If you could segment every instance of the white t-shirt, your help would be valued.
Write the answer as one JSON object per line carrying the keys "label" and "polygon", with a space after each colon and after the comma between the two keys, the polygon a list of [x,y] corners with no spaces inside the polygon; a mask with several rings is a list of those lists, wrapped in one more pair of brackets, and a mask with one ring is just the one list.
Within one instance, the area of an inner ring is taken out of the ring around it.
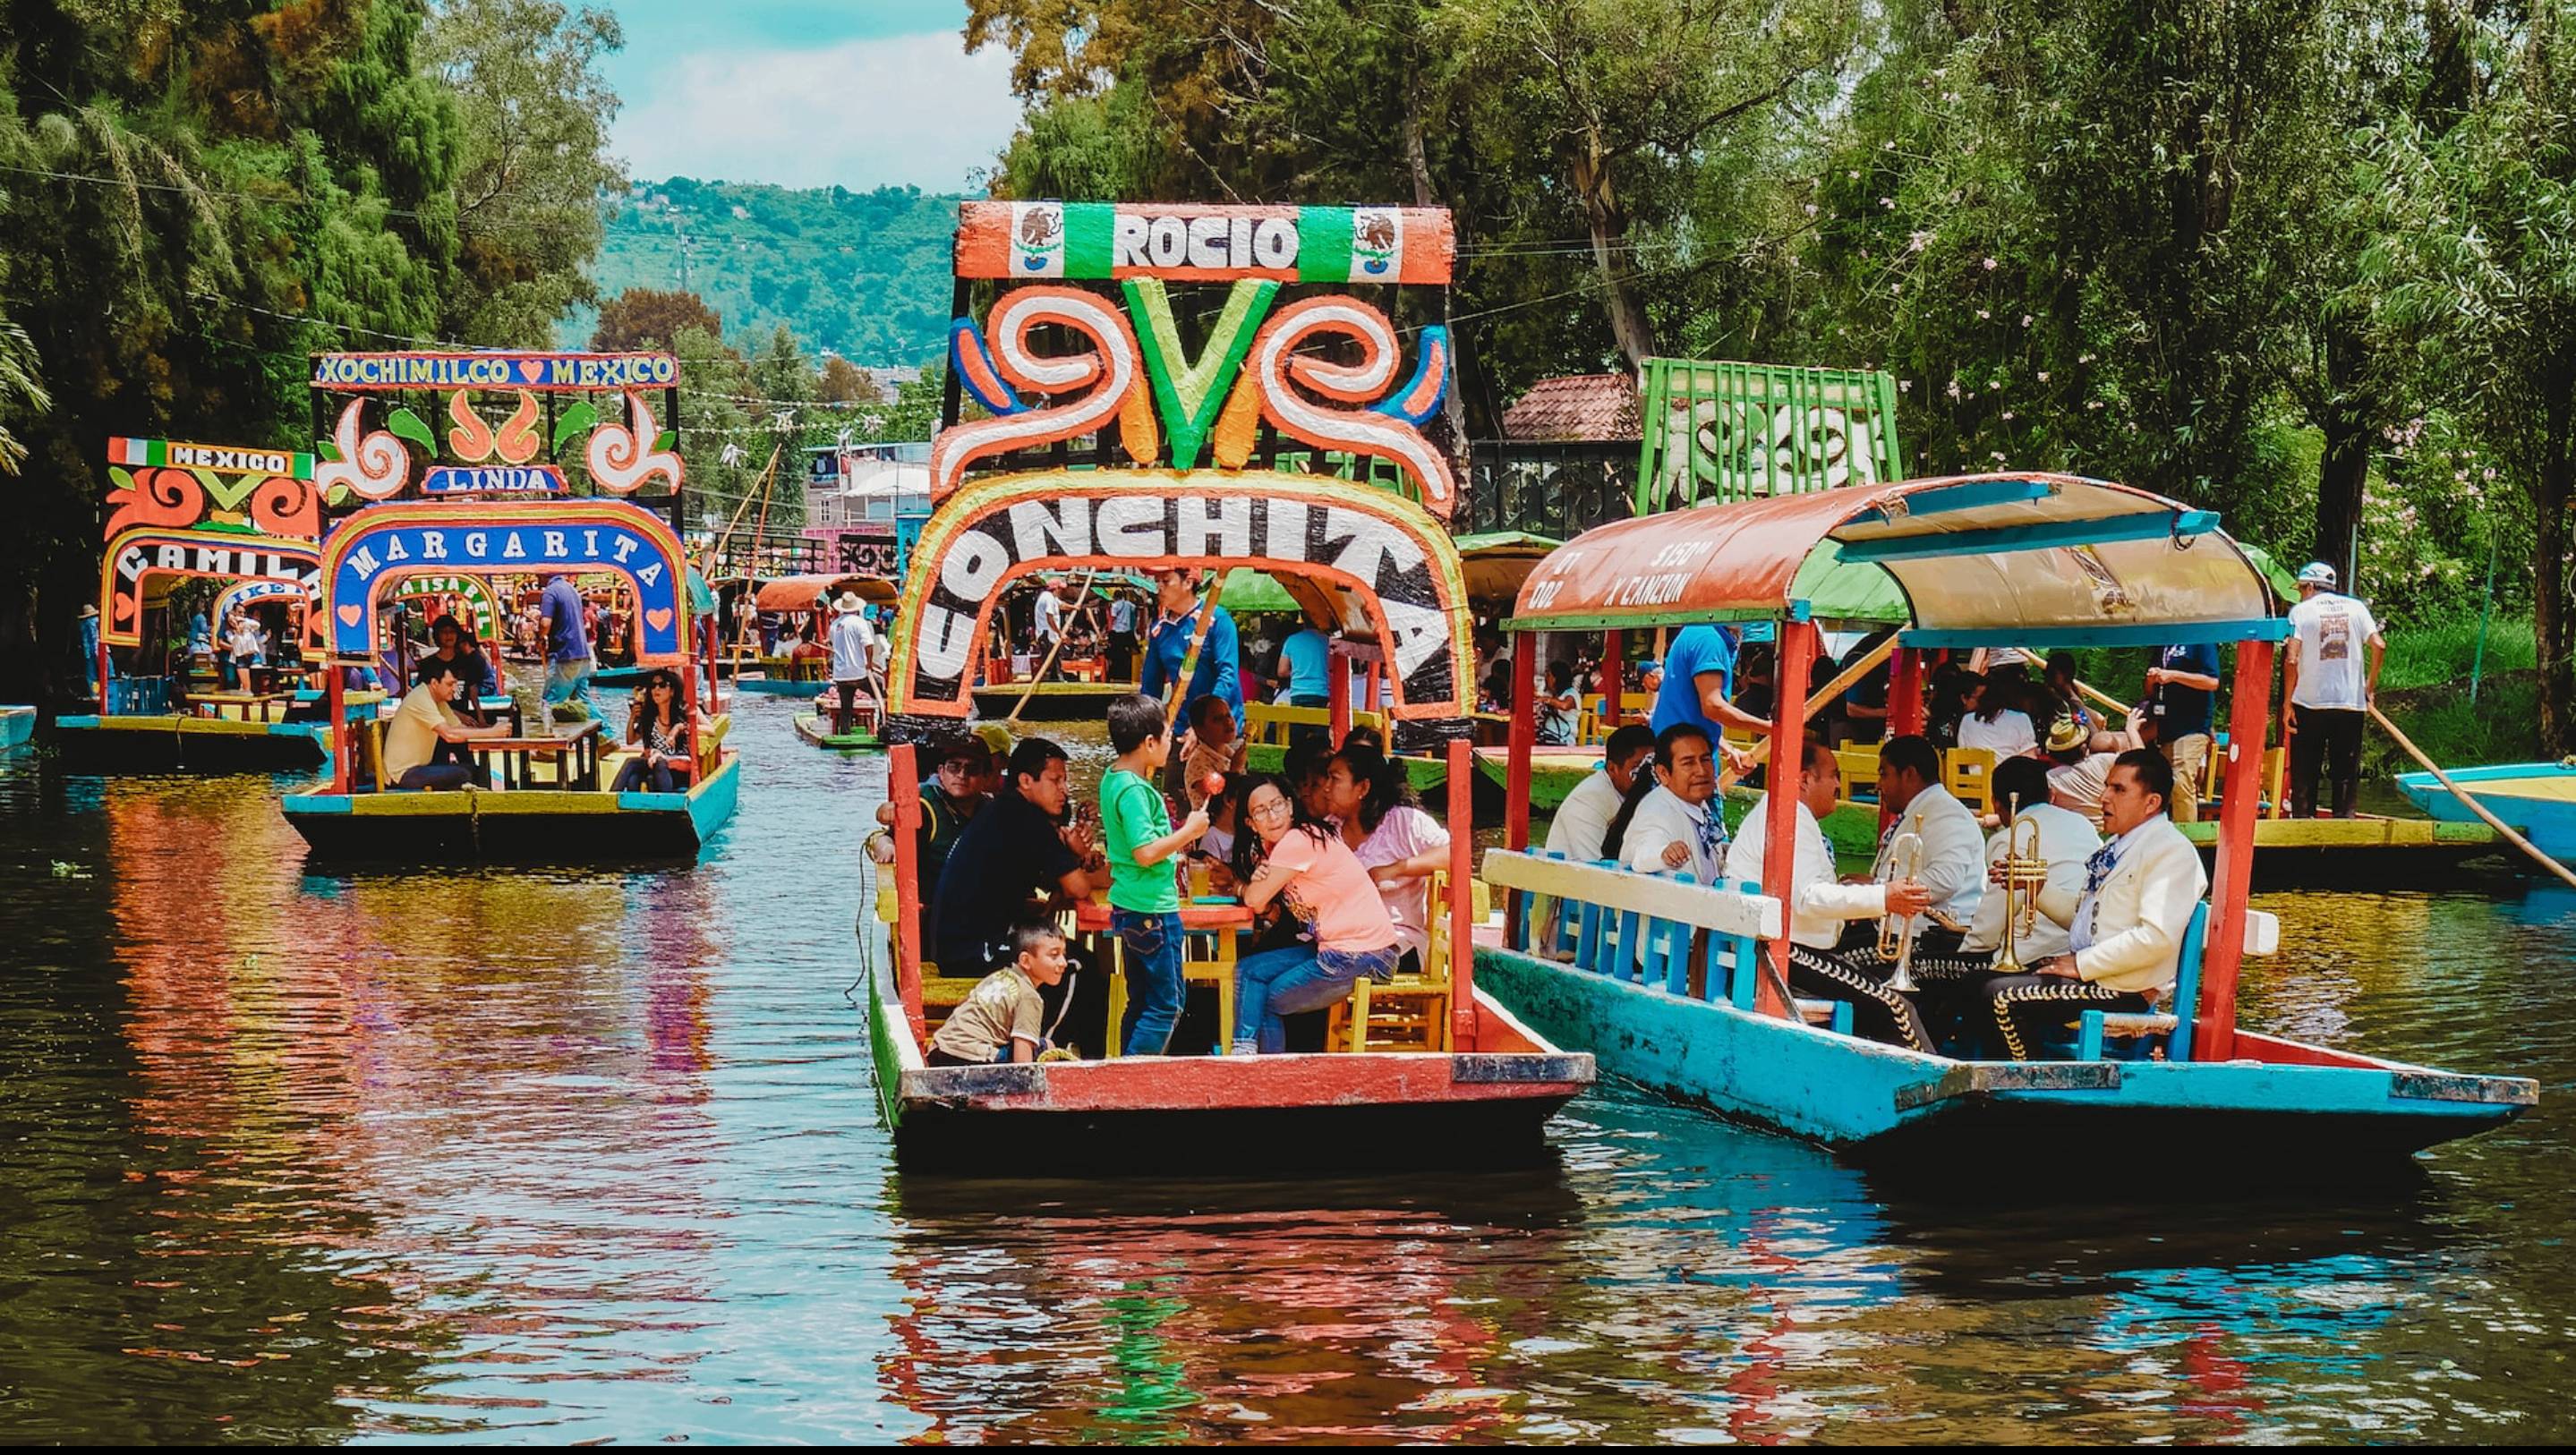
{"label": "white t-shirt", "polygon": [[1050,643],[1064,631],[1065,606],[1053,590],[1041,591],[1035,606],[1034,628],[1039,640]]}
{"label": "white t-shirt", "polygon": [[868,675],[868,662],[876,640],[874,629],[859,612],[849,612],[836,616],[830,627],[831,677],[834,682],[863,681]]}
{"label": "white t-shirt", "polygon": [[2288,615],[2299,674],[2292,705],[2311,708],[2357,710],[2364,708],[2364,646],[2380,629],[2368,606],[2349,596],[2323,591],[2291,608]]}
{"label": "white t-shirt", "polygon": [[[1660,784],[1645,795],[1631,819],[1622,845],[1627,867],[1635,872],[1671,877],[1688,872],[1698,884],[1715,886],[1726,843],[1722,819],[1716,819],[1716,802],[1700,805],[1688,804]],[[1678,868],[1664,863],[1664,848],[1678,840],[1689,849],[1689,856]],[[1714,821],[1717,830],[1712,837],[1705,829]]]}
{"label": "white t-shirt", "polygon": [[1607,771],[1596,771],[1586,776],[1564,799],[1551,823],[1545,845],[1549,852],[1562,854],[1577,863],[1591,863],[1600,859],[1607,830],[1622,800]]}
{"label": "white t-shirt", "polygon": [[391,721],[386,725],[383,746],[385,780],[392,783],[411,769],[426,765],[434,754],[440,726],[462,726],[461,721],[448,705],[437,701],[425,685],[417,685],[402,698]]}
{"label": "white t-shirt", "polygon": [[1991,750],[2000,759],[2026,754],[2036,747],[2036,738],[2029,716],[2017,710],[2007,709],[1996,714],[1991,723],[1972,711],[1961,719],[1956,737],[1960,748]]}

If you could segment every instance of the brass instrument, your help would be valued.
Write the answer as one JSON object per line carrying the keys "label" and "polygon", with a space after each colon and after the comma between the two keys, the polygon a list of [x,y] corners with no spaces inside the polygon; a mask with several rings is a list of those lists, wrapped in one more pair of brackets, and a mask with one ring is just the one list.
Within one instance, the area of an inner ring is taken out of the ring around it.
{"label": "brass instrument", "polygon": [[[1888,915],[1881,917],[1878,947],[1879,958],[1895,960],[1895,969],[1889,981],[1890,988],[1904,994],[1917,989],[1910,977],[1910,959],[1918,927],[1916,921],[1909,916]],[[1911,831],[1897,835],[1890,845],[1888,859],[1891,882],[1917,879],[1922,869],[1925,850],[1921,836]]]}
{"label": "brass instrument", "polygon": [[2017,939],[2036,933],[2040,894],[2046,888],[2048,865],[2040,847],[2040,832],[2038,822],[2021,816],[2008,825],[2006,853],[1999,866],[2004,903],[2003,944],[1992,967],[2000,974],[2020,974],[2024,968],[2017,954]]}

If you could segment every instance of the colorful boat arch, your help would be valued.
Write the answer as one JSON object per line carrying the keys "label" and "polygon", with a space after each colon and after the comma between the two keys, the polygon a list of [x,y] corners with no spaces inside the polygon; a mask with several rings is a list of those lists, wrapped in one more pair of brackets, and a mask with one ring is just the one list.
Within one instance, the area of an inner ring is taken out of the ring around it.
{"label": "colorful boat arch", "polygon": [[220,624],[233,609],[258,602],[279,600],[310,601],[303,588],[281,581],[249,580],[236,582],[218,593],[209,614],[213,622]]}
{"label": "colorful boat arch", "polygon": [[1134,572],[1174,566],[1243,567],[1327,583],[1339,599],[1340,627],[1375,638],[1390,663],[1398,719],[1461,720],[1472,711],[1472,620],[1459,560],[1446,529],[1424,508],[1385,490],[1322,476],[1256,471],[1049,471],[995,477],[971,484],[944,501],[914,548],[895,631],[889,694],[895,713],[958,719],[972,711],[974,676],[1003,588],[1030,573],[1087,568]]}
{"label": "colorful boat arch", "polygon": [[391,502],[370,507],[341,523],[323,543],[320,567],[330,611],[313,615],[312,644],[345,661],[367,661],[377,639],[378,598],[385,583],[423,576],[607,573],[621,577],[637,595],[638,662],[681,664],[690,654],[690,623],[684,552],[667,522],[643,507],[618,499],[493,504],[476,510],[441,501]]}
{"label": "colorful boat arch", "polygon": [[482,576],[466,574],[442,574],[404,578],[397,583],[397,596],[406,600],[451,595],[462,597],[473,619],[469,626],[479,640],[491,641],[500,639],[503,614],[490,580]]}
{"label": "colorful boat arch", "polygon": [[280,583],[314,598],[321,578],[316,547],[308,542],[222,530],[142,526],[124,530],[109,539],[103,558],[100,599],[103,610],[101,640],[106,646],[138,647],[150,582],[163,577],[201,578]]}

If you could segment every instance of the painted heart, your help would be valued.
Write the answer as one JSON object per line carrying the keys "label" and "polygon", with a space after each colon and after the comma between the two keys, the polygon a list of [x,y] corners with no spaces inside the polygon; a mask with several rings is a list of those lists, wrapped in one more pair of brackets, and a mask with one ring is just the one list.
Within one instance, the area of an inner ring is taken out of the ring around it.
{"label": "painted heart", "polygon": [[517,363],[516,368],[519,377],[523,383],[533,384],[538,382],[543,372],[543,363],[539,360],[524,360]]}
{"label": "painted heart", "polygon": [[658,633],[668,629],[672,620],[672,613],[669,609],[658,608],[645,611],[644,618],[649,628]]}
{"label": "painted heart", "polygon": [[337,609],[337,614],[343,623],[352,628],[359,626],[364,616],[364,608],[357,604],[344,604]]}

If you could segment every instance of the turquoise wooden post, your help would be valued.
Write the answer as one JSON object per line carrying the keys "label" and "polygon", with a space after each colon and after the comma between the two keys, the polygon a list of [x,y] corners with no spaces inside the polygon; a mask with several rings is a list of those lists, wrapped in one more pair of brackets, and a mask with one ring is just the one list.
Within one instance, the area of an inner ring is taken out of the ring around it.
{"label": "turquoise wooden post", "polygon": [[1577,929],[1576,963],[1584,969],[1598,972],[1604,969],[1601,959],[1601,946],[1603,923],[1607,913],[1601,907],[1587,901],[1579,903],[1579,921]]}
{"label": "turquoise wooden post", "polygon": [[1620,911],[1618,919],[1617,978],[1634,983],[1640,974],[1640,915],[1638,911]]}

